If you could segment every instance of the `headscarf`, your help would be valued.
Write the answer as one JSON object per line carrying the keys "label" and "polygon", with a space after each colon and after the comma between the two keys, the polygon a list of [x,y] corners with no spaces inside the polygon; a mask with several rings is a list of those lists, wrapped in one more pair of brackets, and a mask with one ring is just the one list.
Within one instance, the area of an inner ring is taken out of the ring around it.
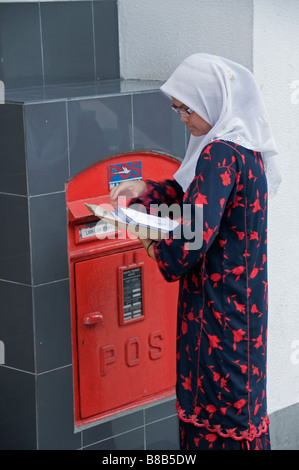
{"label": "headscarf", "polygon": [[204,53],[198,53],[190,56],[181,63],[166,82],[162,85],[161,89],[169,98],[173,97],[194,111],[212,126],[208,134],[199,137],[191,135],[185,157],[179,169],[174,176],[185,192],[194,177],[198,159],[202,150],[209,142],[220,139],[234,142],[254,151],[261,152],[268,183],[268,192],[270,196],[275,195],[281,182],[281,177],[274,158],[277,154],[276,145],[270,127],[267,114],[260,90],[251,72],[244,67],[228,59]]}

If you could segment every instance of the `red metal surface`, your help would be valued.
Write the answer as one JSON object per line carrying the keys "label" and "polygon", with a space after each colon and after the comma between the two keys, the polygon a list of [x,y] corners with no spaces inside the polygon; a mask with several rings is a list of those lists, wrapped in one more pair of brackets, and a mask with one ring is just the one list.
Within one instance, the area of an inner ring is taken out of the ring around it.
{"label": "red metal surface", "polygon": [[180,163],[172,157],[150,152],[132,152],[102,161],[79,174],[67,184],[66,192],[68,212],[68,244],[70,280],[74,382],[75,424],[79,425],[109,416],[173,394],[175,382],[175,347],[176,329],[177,283],[168,284],[163,279],[154,261],[149,259],[137,238],[126,238],[119,232],[94,236],[94,227],[98,220],[88,212],[84,203],[109,203],[109,178],[119,163],[125,163],[124,179],[128,175],[127,168],[133,168],[136,174],[142,165],[142,179],[163,179],[171,177]]}

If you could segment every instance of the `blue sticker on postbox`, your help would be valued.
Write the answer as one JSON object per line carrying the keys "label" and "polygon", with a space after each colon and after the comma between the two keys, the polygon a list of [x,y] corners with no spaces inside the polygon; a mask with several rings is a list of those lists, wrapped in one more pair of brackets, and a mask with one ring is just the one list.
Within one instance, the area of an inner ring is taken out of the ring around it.
{"label": "blue sticker on postbox", "polygon": [[130,161],[132,162],[127,162],[112,164],[108,165],[108,176],[109,190],[116,186],[124,181],[137,180],[142,180],[142,163],[139,161]]}

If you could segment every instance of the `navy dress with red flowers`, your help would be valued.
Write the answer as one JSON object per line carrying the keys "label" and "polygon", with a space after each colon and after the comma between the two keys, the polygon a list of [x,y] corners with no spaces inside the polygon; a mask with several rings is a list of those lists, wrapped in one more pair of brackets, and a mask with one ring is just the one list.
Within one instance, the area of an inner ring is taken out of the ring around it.
{"label": "navy dress with red flowers", "polygon": [[[155,255],[160,271],[168,282],[179,280],[179,290],[177,332],[177,382],[176,386],[178,415],[181,420],[207,430],[224,438],[245,439],[251,441],[267,431],[268,423],[266,396],[266,361],[268,288],[267,283],[267,184],[261,154],[231,142],[218,140],[211,143],[204,148],[199,158],[194,179],[185,193],[174,179],[160,183],[147,181],[148,191],[142,203],[146,206],[161,203],[187,205],[194,209],[201,206],[203,215],[202,228],[203,241],[198,249],[189,249],[190,240],[186,239],[182,229],[180,238],[173,232],[169,239],[165,239],[155,245]],[[182,224],[190,224],[190,220],[182,220]]]}

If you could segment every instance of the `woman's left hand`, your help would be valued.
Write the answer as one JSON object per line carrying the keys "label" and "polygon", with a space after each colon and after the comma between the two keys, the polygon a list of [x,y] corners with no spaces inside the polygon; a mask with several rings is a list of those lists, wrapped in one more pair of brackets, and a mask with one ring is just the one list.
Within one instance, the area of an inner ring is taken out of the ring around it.
{"label": "woman's left hand", "polygon": [[148,239],[142,239],[141,237],[140,242],[141,242],[143,246],[146,250],[148,254],[148,256],[154,260],[157,258],[155,258],[154,247],[156,242],[152,240]]}

